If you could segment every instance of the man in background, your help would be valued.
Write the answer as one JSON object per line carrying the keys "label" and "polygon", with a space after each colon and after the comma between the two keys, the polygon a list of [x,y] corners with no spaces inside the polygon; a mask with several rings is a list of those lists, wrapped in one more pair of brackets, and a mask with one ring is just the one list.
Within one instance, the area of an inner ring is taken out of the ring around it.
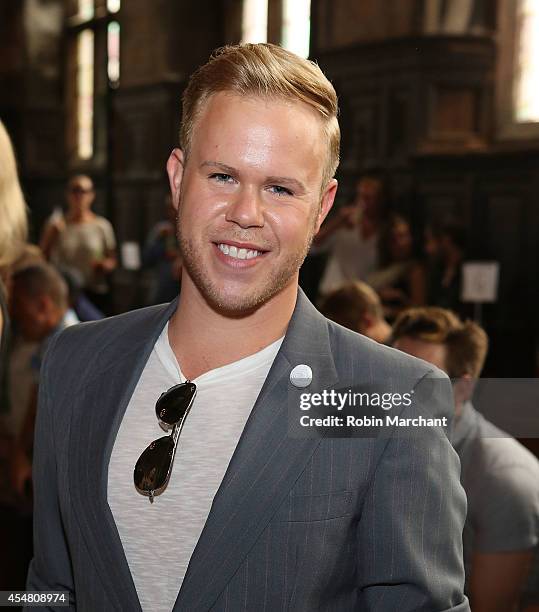
{"label": "man in background", "polygon": [[480,376],[488,348],[488,338],[483,329],[471,321],[463,322],[450,311],[435,307],[409,309],[402,313],[395,323],[393,330],[393,347],[430,362],[446,372],[454,380],[455,418],[452,442],[461,460],[461,480],[468,499],[468,512],[463,535],[467,591],[473,612],[507,612],[516,610],[523,597],[523,590],[532,591],[526,596],[538,598],[539,584],[525,586],[533,561],[539,562],[539,461],[517,441],[485,419],[472,406],[473,380]]}
{"label": "man in background", "polygon": [[168,194],[165,201],[165,209],[166,219],[159,222],[151,229],[145,243],[142,256],[142,262],[145,267],[150,269],[154,277],[150,289],[148,300],[149,305],[169,302],[178,296],[179,282],[181,275],[181,259],[176,236],[176,211],[173,206],[170,194]]}
{"label": "man in background", "polygon": [[12,466],[12,477],[14,489],[20,498],[29,498],[31,475],[31,463],[39,381],[42,360],[52,336],[78,321],[72,310],[69,309],[67,284],[57,270],[52,266],[43,262],[20,269],[12,276],[12,297],[10,313],[19,333],[25,341],[37,343],[37,349],[30,360],[34,379],[30,394],[29,405],[21,407],[11,407],[23,410],[22,426],[15,444]]}
{"label": "man in background", "polygon": [[370,286],[361,281],[356,281],[347,284],[329,294],[323,301],[320,308],[321,312],[328,318],[341,325],[366,336],[378,342],[383,343],[387,342],[391,333],[391,327],[384,318],[382,304],[379,296]]}

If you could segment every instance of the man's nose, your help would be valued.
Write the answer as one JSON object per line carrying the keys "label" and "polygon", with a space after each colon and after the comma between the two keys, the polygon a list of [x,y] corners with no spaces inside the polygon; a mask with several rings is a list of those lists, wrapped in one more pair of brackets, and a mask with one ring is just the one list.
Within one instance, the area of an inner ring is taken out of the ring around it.
{"label": "man's nose", "polygon": [[242,187],[232,198],[229,203],[225,217],[227,221],[235,223],[243,228],[254,227],[260,227],[264,225],[263,205],[260,194],[255,188]]}

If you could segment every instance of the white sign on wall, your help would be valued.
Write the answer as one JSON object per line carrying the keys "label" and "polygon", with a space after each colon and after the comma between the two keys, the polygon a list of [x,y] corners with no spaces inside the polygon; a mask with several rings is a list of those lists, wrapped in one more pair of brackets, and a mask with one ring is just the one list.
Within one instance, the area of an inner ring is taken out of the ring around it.
{"label": "white sign on wall", "polygon": [[492,303],[497,300],[499,276],[499,263],[494,261],[489,262],[467,262],[462,265],[462,283],[461,300],[464,302],[481,303]]}
{"label": "white sign on wall", "polygon": [[121,248],[121,253],[122,265],[124,269],[129,270],[139,270],[141,266],[141,257],[139,244],[136,242],[131,242],[127,241],[122,243]]}

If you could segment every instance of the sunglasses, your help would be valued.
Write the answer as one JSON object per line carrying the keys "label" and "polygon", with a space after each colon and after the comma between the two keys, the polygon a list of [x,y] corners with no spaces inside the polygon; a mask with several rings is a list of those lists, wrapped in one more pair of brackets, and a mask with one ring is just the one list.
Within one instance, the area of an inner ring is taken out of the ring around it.
{"label": "sunglasses", "polygon": [[86,194],[93,193],[95,189],[91,188],[84,188],[80,186],[74,186],[70,188],[70,192],[74,194]]}
{"label": "sunglasses", "polygon": [[196,385],[189,381],[172,387],[161,395],[156,403],[155,410],[159,424],[164,431],[170,430],[170,434],[153,441],[143,452],[136,463],[134,470],[134,483],[138,492],[149,497],[149,501],[153,504],[154,496],[161,494],[165,490],[169,480],[180,434],[187,416],[193,403],[196,393]]}

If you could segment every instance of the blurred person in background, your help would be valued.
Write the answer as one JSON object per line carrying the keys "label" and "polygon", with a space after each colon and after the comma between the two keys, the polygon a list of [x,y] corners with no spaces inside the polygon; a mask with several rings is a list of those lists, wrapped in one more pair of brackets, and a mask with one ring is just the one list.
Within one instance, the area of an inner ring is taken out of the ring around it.
{"label": "blurred person in background", "polygon": [[32,505],[31,482],[34,420],[36,412],[39,370],[40,363],[47,346],[47,339],[57,329],[62,328],[64,285],[56,270],[42,261],[36,261],[35,250],[31,250],[16,265],[23,266],[25,261],[34,262],[24,267],[13,267],[10,311],[16,333],[17,344],[10,352],[9,369],[12,439],[9,461],[5,471],[10,477],[10,486],[3,501],[2,514],[2,537],[4,556],[8,563],[2,574],[5,588],[23,590],[24,579],[32,554]]}
{"label": "blurred person in background", "polygon": [[[13,440],[17,438],[19,434],[25,409],[29,402],[29,397],[33,379],[31,367],[31,359],[37,348],[37,342],[25,340],[20,333],[15,322],[13,322],[9,344],[7,350],[5,366],[6,370],[5,387],[5,393],[1,423],[4,433]],[[10,279],[20,270],[31,265],[39,264],[44,262],[43,254],[37,246],[27,243],[20,254],[10,267]]]}
{"label": "blurred person in background", "polygon": [[69,307],[76,315],[78,322],[100,320],[106,316],[86,297],[83,291],[83,279],[80,273],[76,270],[72,268],[65,268],[59,267],[58,270],[67,284],[69,297]]}
{"label": "blurred person in background", "polygon": [[[468,499],[468,510],[463,536],[467,593],[473,612],[515,612],[519,610],[534,610],[532,606],[539,605],[539,585],[537,581],[537,565],[539,561],[539,461],[516,440],[496,427],[475,410],[471,401],[475,380],[480,375],[488,349],[488,337],[482,328],[470,321],[463,322],[451,311],[435,307],[408,309],[395,322],[392,338],[394,347],[431,363],[443,370],[453,379],[455,414],[452,443],[461,460],[461,481]],[[532,566],[536,570],[530,574]]]}
{"label": "blurred person in background", "polygon": [[66,192],[68,208],[66,215],[57,210],[52,214],[44,229],[40,245],[46,257],[56,266],[64,268],[72,267],[80,273],[83,279],[83,289],[86,295],[97,308],[107,315],[111,315],[112,307],[109,280],[111,274],[117,266],[115,234],[111,224],[107,219],[94,213],[91,208],[95,198],[95,190],[91,178],[83,174],[74,176],[69,180]]}
{"label": "blurred person in background", "polygon": [[1,333],[7,326],[7,285],[9,285],[10,267],[22,251],[27,239],[28,230],[26,205],[19,182],[15,157],[10,138],[2,122],[0,120],[0,337],[3,337],[0,346],[0,358],[4,353],[7,334]]}
{"label": "blurred person in background", "polygon": [[382,301],[386,318],[391,322],[406,307],[424,305],[426,301],[426,279],[425,268],[415,252],[412,230],[408,221],[400,215],[394,214],[390,219],[380,239],[379,245],[380,259],[380,269],[372,274],[367,279],[367,283],[377,291]]}
{"label": "blurred person in background", "polygon": [[378,242],[382,224],[385,202],[383,181],[375,174],[362,177],[356,184],[355,198],[352,203],[337,210],[333,216],[324,223],[314,239],[312,253],[315,254],[328,249],[330,254],[319,289],[320,295],[325,295],[338,288],[347,281],[364,280],[378,268]]}
{"label": "blurred person in background", "polygon": [[7,395],[7,355],[10,327],[7,308],[13,265],[24,251],[26,243],[28,230],[27,213],[26,205],[19,181],[15,156],[10,138],[2,122],[0,120],[0,411],[2,418],[0,436],[0,492],[6,488],[5,469],[6,461],[10,454],[11,442],[9,432],[5,426],[5,418],[9,410]]}
{"label": "blurred person in background", "polygon": [[42,263],[26,267],[13,273],[12,297],[10,307],[11,315],[21,336],[28,341],[37,343],[38,347],[32,358],[32,366],[34,374],[34,383],[31,390],[29,403],[25,410],[22,426],[13,454],[12,473],[14,489],[21,498],[30,496],[31,463],[34,425],[37,406],[37,396],[41,363],[51,338],[57,333],[69,326],[78,322],[73,312],[69,310],[69,298],[67,284],[57,270],[49,264]]}
{"label": "blurred person in background", "polygon": [[149,304],[158,304],[172,301],[178,295],[181,272],[181,259],[176,234],[176,212],[173,206],[170,194],[168,194],[165,201],[166,211],[166,219],[157,223],[150,231],[143,252],[143,265],[155,271],[156,278],[150,291]]}
{"label": "blurred person in background", "polygon": [[342,286],[329,294],[323,301],[320,308],[321,312],[328,318],[341,325],[366,336],[380,343],[386,343],[391,333],[391,327],[384,318],[382,305],[379,296],[369,285],[361,281],[355,281]]}
{"label": "blurred person in background", "polygon": [[427,227],[425,233],[425,250],[428,260],[428,301],[430,305],[446,308],[462,314],[463,306],[460,297],[461,291],[462,264],[465,257],[466,235],[465,229],[459,222],[449,221],[438,226],[434,225]]}
{"label": "blurred person in background", "polygon": [[[11,141],[3,123],[0,120],[0,411],[2,418],[0,433],[0,537],[4,554],[0,555],[0,589],[24,587],[21,574],[25,560],[18,557],[17,553],[24,545],[23,538],[18,538],[19,549],[10,548],[10,538],[21,535],[18,529],[19,525],[9,504],[11,492],[8,481],[8,463],[11,457],[12,437],[5,426],[4,417],[8,414],[9,407],[7,396],[7,352],[9,336],[9,322],[7,308],[12,266],[22,252],[27,239],[28,227],[26,205],[18,177],[16,159]],[[26,535],[26,542],[30,548],[30,534],[23,531]],[[15,552],[13,556],[7,553],[11,550]]]}

